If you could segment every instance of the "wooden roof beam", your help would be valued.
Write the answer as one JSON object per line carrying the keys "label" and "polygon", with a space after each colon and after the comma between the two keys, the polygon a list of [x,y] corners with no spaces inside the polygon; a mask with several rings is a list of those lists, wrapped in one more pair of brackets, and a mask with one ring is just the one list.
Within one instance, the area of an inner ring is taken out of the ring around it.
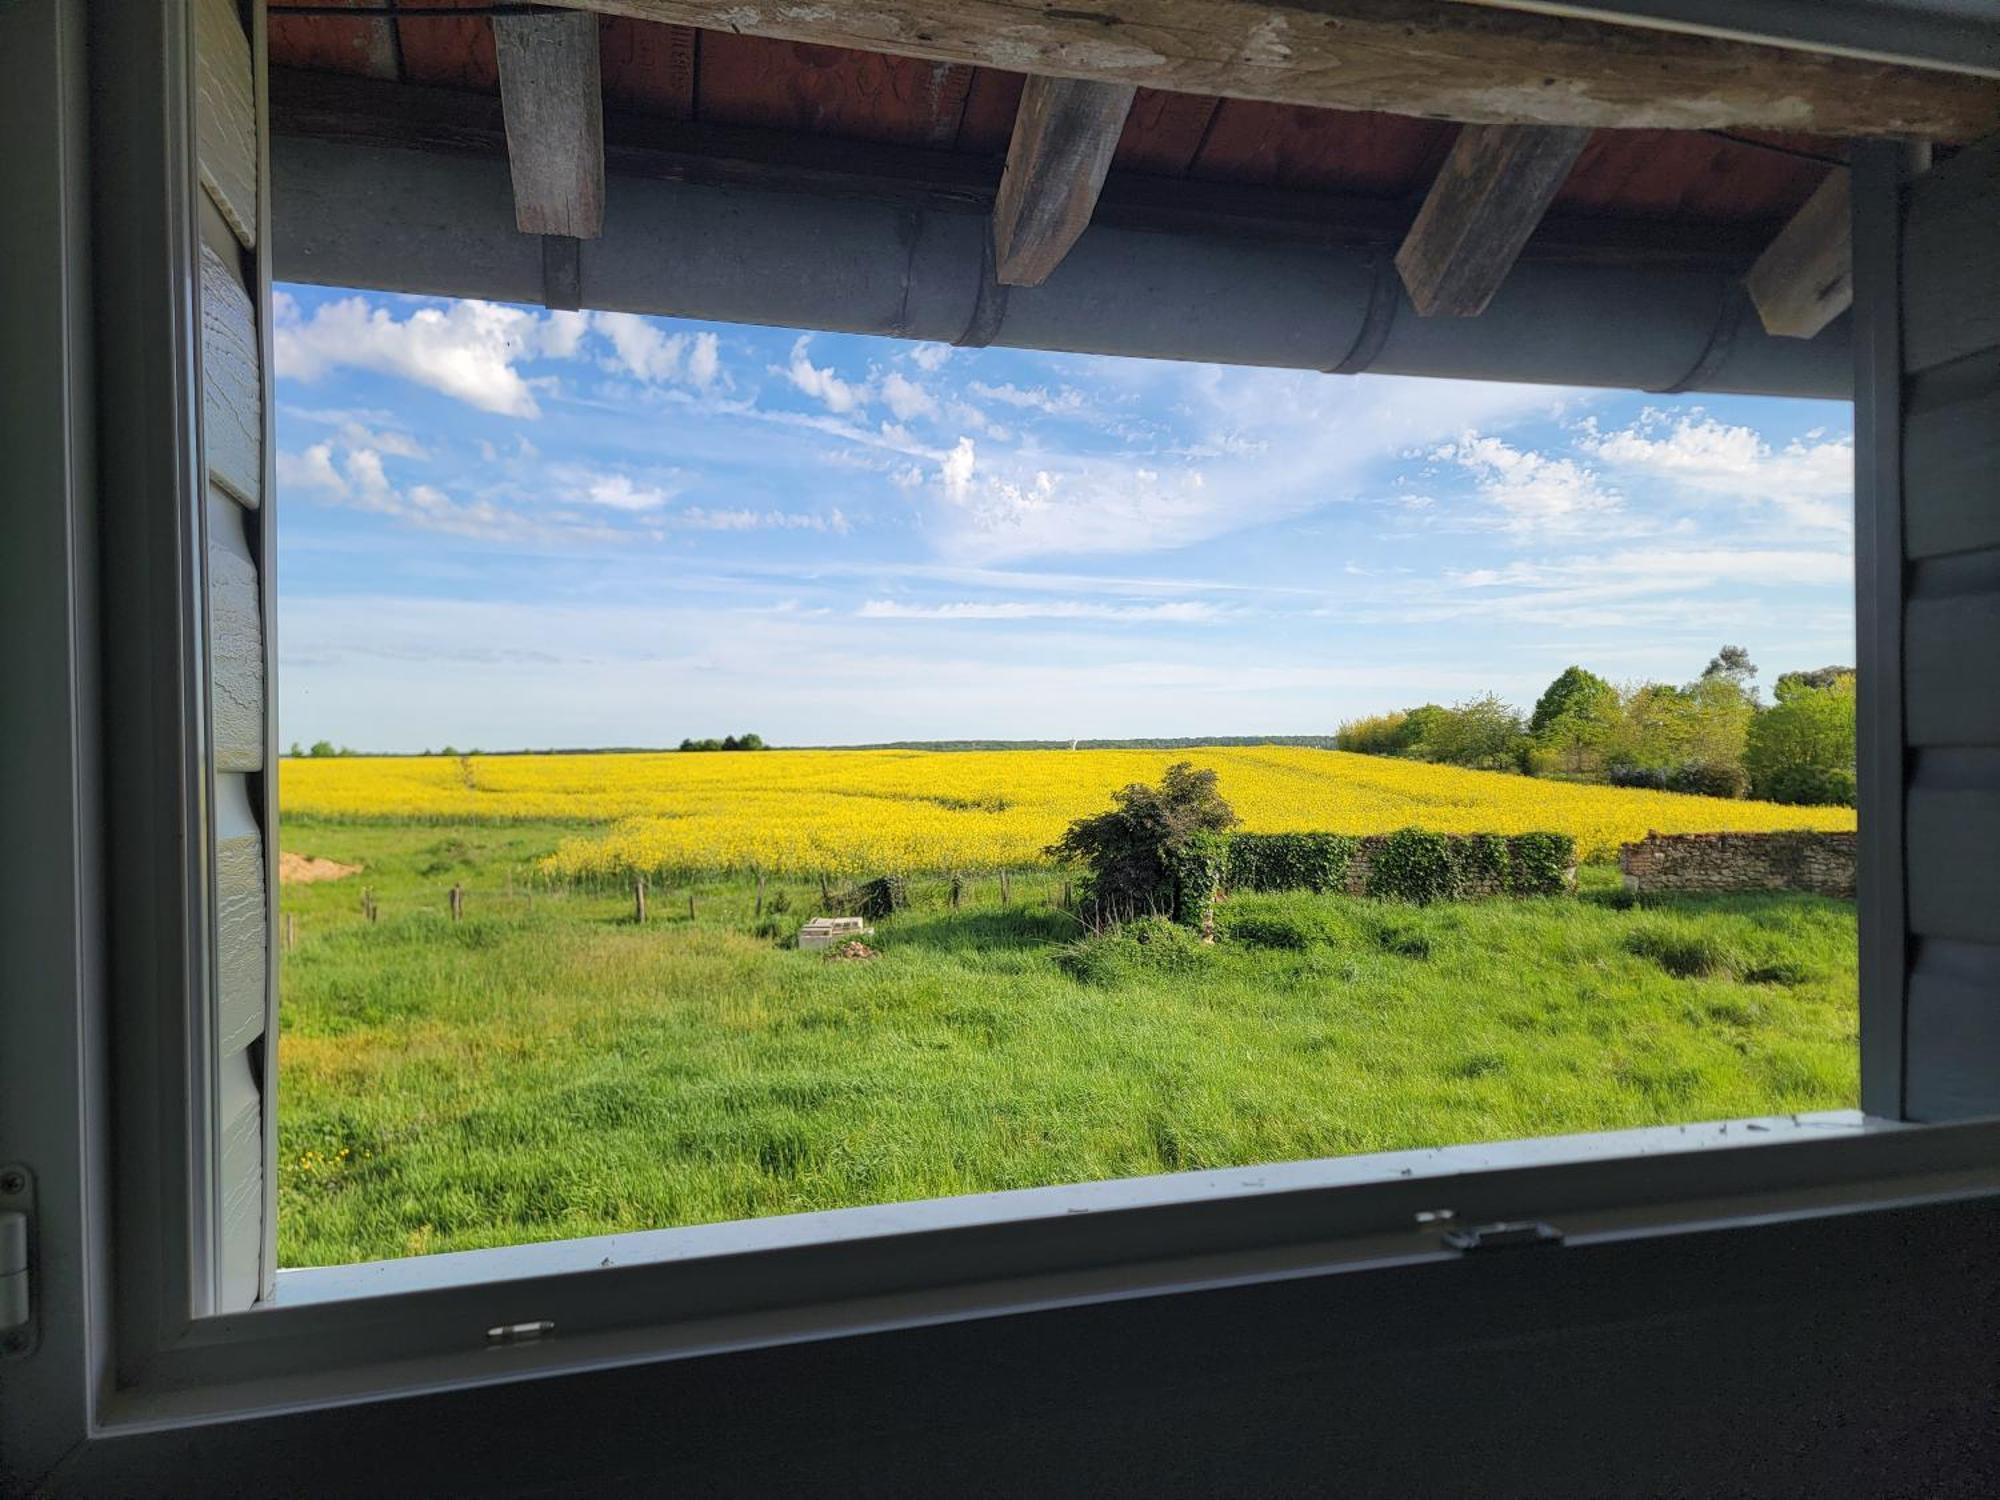
{"label": "wooden roof beam", "polygon": [[1097,0],[1058,7],[1007,0],[828,0],[818,4],[724,5],[717,0],[557,0],[562,4],[638,18],[1022,72],[1205,94],[1488,123],[1682,129],[1759,127],[1838,136],[1905,136],[1963,142],[2000,130],[2000,79],[1836,55],[1444,0],[1120,0],[1114,9]]}
{"label": "wooden roof beam", "polygon": [[1771,335],[1811,339],[1851,305],[1853,298],[1850,175],[1847,167],[1836,167],[1756,262],[1744,281],[1765,329]]}
{"label": "wooden roof beam", "polygon": [[597,17],[581,14],[495,15],[493,23],[517,227],[523,233],[585,239],[602,233],[604,205],[604,157]]}
{"label": "wooden roof beam", "polygon": [[1396,266],[1418,313],[1472,316],[1482,313],[1524,249],[1591,134],[1581,127],[1468,125],[1461,131],[1396,256]]}
{"label": "wooden roof beam", "polygon": [[1026,79],[993,212],[996,279],[1001,285],[1034,286],[1043,283],[1089,224],[1137,90],[1132,85],[1032,76]]}

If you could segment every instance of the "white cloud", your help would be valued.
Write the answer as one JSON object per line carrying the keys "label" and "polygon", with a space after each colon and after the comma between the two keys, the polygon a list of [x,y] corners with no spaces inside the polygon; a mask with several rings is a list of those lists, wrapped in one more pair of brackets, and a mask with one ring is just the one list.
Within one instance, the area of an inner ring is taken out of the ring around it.
{"label": "white cloud", "polygon": [[948,556],[961,561],[1167,550],[1271,523],[1368,495],[1380,485],[1379,468],[1412,447],[1423,452],[1491,422],[1547,411],[1554,393],[1540,388],[1385,377],[1345,382],[1314,373],[1125,361],[1090,361],[1090,371],[1107,366],[1107,380],[1091,387],[1091,404],[1167,412],[1152,432],[1107,430],[1070,444],[1010,443],[964,426],[956,447],[930,460],[942,514],[929,532]]}
{"label": "white cloud", "polygon": [[938,473],[939,481],[947,497],[955,503],[963,504],[968,498],[976,463],[976,452],[973,440],[967,436],[961,436],[952,450],[943,456]]}
{"label": "white cloud", "polygon": [[1024,388],[1011,383],[995,385],[973,380],[966,386],[969,393],[982,399],[993,400],[1022,409],[1035,411],[1048,415],[1064,415],[1081,411],[1085,404],[1081,391],[1071,387],[1065,387],[1053,394],[1043,387]]}
{"label": "white cloud", "polygon": [[704,390],[714,386],[720,372],[719,339],[714,332],[702,332],[695,336],[688,358],[688,376],[692,384]]}
{"label": "white cloud", "polygon": [[670,520],[675,526],[698,530],[722,531],[775,530],[810,531],[844,535],[850,531],[851,525],[844,513],[837,507],[824,514],[744,509],[712,509],[689,507],[674,513]]}
{"label": "white cloud", "polygon": [[627,512],[644,512],[658,509],[669,500],[669,493],[660,487],[637,485],[629,476],[621,474],[600,474],[588,477],[576,493],[576,497],[594,505]]}
{"label": "white cloud", "polygon": [[951,346],[939,343],[921,343],[908,352],[908,358],[926,372],[934,373],[941,369],[951,358],[954,352]]}
{"label": "white cloud", "polygon": [[814,367],[808,356],[811,336],[801,335],[792,347],[789,365],[780,371],[800,392],[820,401],[832,412],[846,414],[866,405],[869,398],[865,387],[845,381],[830,368]]}
{"label": "white cloud", "polygon": [[332,464],[332,443],[322,442],[310,446],[301,453],[280,452],[276,461],[276,477],[280,492],[296,489],[317,491],[337,498],[346,495],[345,482]]}
{"label": "white cloud", "polygon": [[1055,600],[969,602],[918,604],[870,599],[855,612],[860,618],[932,621],[1004,621],[1032,619],[1169,623],[1207,623],[1221,618],[1221,612],[1213,605],[1194,600],[1150,605],[1127,605]]}
{"label": "white cloud", "polygon": [[612,366],[651,384],[680,378],[687,339],[683,334],[667,334],[656,323],[639,315],[620,312],[599,312],[592,315],[594,327],[609,340],[614,352]]}
{"label": "white cloud", "polygon": [[1851,436],[1824,438],[1816,434],[1776,449],[1750,426],[1724,424],[1698,409],[1674,419],[1656,409],[1648,409],[1629,427],[1603,434],[1586,421],[1577,445],[1613,468],[1654,478],[1672,486],[1675,492],[1775,507],[1791,522],[1814,530],[1843,531],[1851,527],[1854,451]]}
{"label": "white cloud", "polygon": [[883,378],[880,394],[898,421],[905,422],[936,412],[939,406],[930,391],[921,384],[910,380],[897,371],[891,371]]}
{"label": "white cloud", "polygon": [[1622,509],[1620,494],[1603,486],[1595,472],[1568,458],[1556,458],[1512,447],[1500,439],[1468,431],[1455,442],[1438,445],[1429,456],[1455,464],[1474,478],[1480,498],[1500,512],[1503,529],[1520,533],[1574,533],[1587,530]]}
{"label": "white cloud", "polygon": [[576,357],[590,324],[590,315],[580,311],[557,310],[548,314],[542,324],[540,343],[541,351],[547,358],[570,359]]}
{"label": "white cloud", "polygon": [[593,524],[562,520],[552,524],[500,506],[484,495],[459,501],[434,485],[416,484],[404,491],[388,476],[381,452],[364,446],[342,450],[336,463],[334,443],[320,442],[296,454],[281,452],[275,462],[280,493],[300,490],[328,503],[385,516],[429,530],[485,541],[542,543],[555,540],[628,541],[627,535]]}
{"label": "white cloud", "polygon": [[287,293],[274,295],[273,348],[279,377],[311,382],[341,368],[364,369],[413,381],[483,410],[514,417],[536,417],[541,413],[532,390],[515,365],[575,348],[575,323],[474,299],[414,308],[405,319],[358,296],[323,304],[306,317]]}

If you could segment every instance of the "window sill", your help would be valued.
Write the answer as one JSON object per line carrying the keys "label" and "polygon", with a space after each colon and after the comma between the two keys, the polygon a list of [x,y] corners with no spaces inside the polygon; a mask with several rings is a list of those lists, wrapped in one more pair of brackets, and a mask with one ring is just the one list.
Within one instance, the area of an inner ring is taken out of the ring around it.
{"label": "window sill", "polygon": [[[342,1265],[279,1270],[273,1306],[290,1307],[586,1273],[613,1267],[680,1264],[709,1257],[763,1253],[836,1244],[856,1245],[881,1237],[1022,1225],[1066,1216],[1247,1200],[1390,1183],[1448,1183],[1472,1174],[1736,1149],[1791,1140],[1848,1138],[1911,1127],[1867,1118],[1856,1109],[1379,1153],[987,1193]],[[1451,1208],[1448,1193],[1433,1208]]]}
{"label": "window sill", "polygon": [[[99,1412],[103,1431],[160,1427],[602,1369],[1043,1309],[1292,1278],[1434,1263],[1444,1275],[1466,1257],[1443,1244],[1442,1229],[1506,1220],[1535,1219],[1562,1229],[1568,1245],[2000,1192],[2000,1122],[1914,1128],[1840,1111],[1412,1151],[1000,1193],[281,1273],[276,1299],[249,1312],[198,1320],[183,1339],[136,1367],[133,1380]],[[529,1341],[492,1343],[488,1330],[527,1323],[543,1330]]]}

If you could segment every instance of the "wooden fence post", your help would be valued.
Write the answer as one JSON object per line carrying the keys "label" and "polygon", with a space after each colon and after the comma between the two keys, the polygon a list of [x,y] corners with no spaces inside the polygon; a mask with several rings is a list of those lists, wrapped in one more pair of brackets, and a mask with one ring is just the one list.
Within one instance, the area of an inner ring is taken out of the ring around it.
{"label": "wooden fence post", "polygon": [[297,917],[295,913],[285,913],[285,946],[288,950],[296,947],[297,941]]}
{"label": "wooden fence post", "polygon": [[823,871],[819,877],[822,911],[831,906],[831,897],[828,877]]}
{"label": "wooden fence post", "polygon": [[647,918],[647,889],[644,875],[634,877],[634,919],[636,923],[643,925]]}
{"label": "wooden fence post", "polygon": [[1000,885],[1000,899],[1002,905],[1010,903],[1010,891],[1009,874],[1004,868],[1000,873],[999,881]]}
{"label": "wooden fence post", "polygon": [[463,898],[464,894],[462,886],[455,882],[450,892],[450,905],[451,917],[454,922],[461,920],[463,913]]}
{"label": "wooden fence post", "polygon": [[688,897],[688,916],[690,923],[696,922],[696,900],[694,892],[690,891]]}
{"label": "wooden fence post", "polygon": [[955,872],[950,876],[949,891],[949,902],[952,909],[956,910],[960,908],[962,902],[964,882],[961,875]]}
{"label": "wooden fence post", "polygon": [[377,921],[377,904],[373,895],[372,888],[364,888],[362,896],[362,909],[365,920],[372,924]]}
{"label": "wooden fence post", "polygon": [[755,917],[761,919],[764,908],[765,875],[760,869],[756,875]]}

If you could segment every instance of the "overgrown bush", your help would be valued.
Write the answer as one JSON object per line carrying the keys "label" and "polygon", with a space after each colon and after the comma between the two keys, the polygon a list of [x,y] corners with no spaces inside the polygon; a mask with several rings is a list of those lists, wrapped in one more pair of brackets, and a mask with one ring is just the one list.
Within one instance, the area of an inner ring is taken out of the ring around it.
{"label": "overgrown bush", "polygon": [[1668,787],[1669,774],[1666,768],[1622,763],[1608,767],[1606,778],[1611,786],[1633,789],[1665,791]]}
{"label": "overgrown bush", "polygon": [[1357,839],[1349,836],[1329,833],[1304,832],[1271,834],[1234,834],[1230,841],[1226,884],[1233,891],[1309,890],[1319,892],[1344,890]]}
{"label": "overgrown bush", "polygon": [[1749,776],[1741,764],[1730,761],[1690,761],[1674,769],[1666,778],[1666,789],[1678,793],[1732,799],[1744,797],[1749,789]]}
{"label": "overgrown bush", "polygon": [[1792,805],[1820,805],[1855,806],[1857,784],[1854,772],[1845,768],[1790,764],[1769,772],[1758,785],[1758,792],[1763,800]]}
{"label": "overgrown bush", "polygon": [[857,914],[871,921],[884,919],[910,906],[906,881],[901,875],[886,875],[865,882],[849,894],[844,904]]}
{"label": "overgrown bush", "polygon": [[1188,835],[1168,856],[1172,879],[1172,906],[1169,914],[1175,922],[1197,929],[1204,936],[1212,936],[1215,906],[1221,892],[1231,853],[1231,834],[1211,829],[1200,829]]}
{"label": "overgrown bush", "polygon": [[1197,842],[1198,834],[1222,835],[1237,823],[1236,815],[1218,791],[1216,773],[1181,761],[1169,767],[1157,788],[1137,782],[1113,793],[1111,810],[1074,821],[1059,840],[1044,851],[1060,862],[1083,865],[1089,870],[1080,904],[1087,921],[1111,924],[1149,915],[1174,916],[1191,903],[1202,908],[1189,914],[1198,922],[1206,916],[1205,899],[1213,899],[1214,879],[1206,885],[1207,898],[1197,897],[1207,867],[1219,881],[1227,846]]}

